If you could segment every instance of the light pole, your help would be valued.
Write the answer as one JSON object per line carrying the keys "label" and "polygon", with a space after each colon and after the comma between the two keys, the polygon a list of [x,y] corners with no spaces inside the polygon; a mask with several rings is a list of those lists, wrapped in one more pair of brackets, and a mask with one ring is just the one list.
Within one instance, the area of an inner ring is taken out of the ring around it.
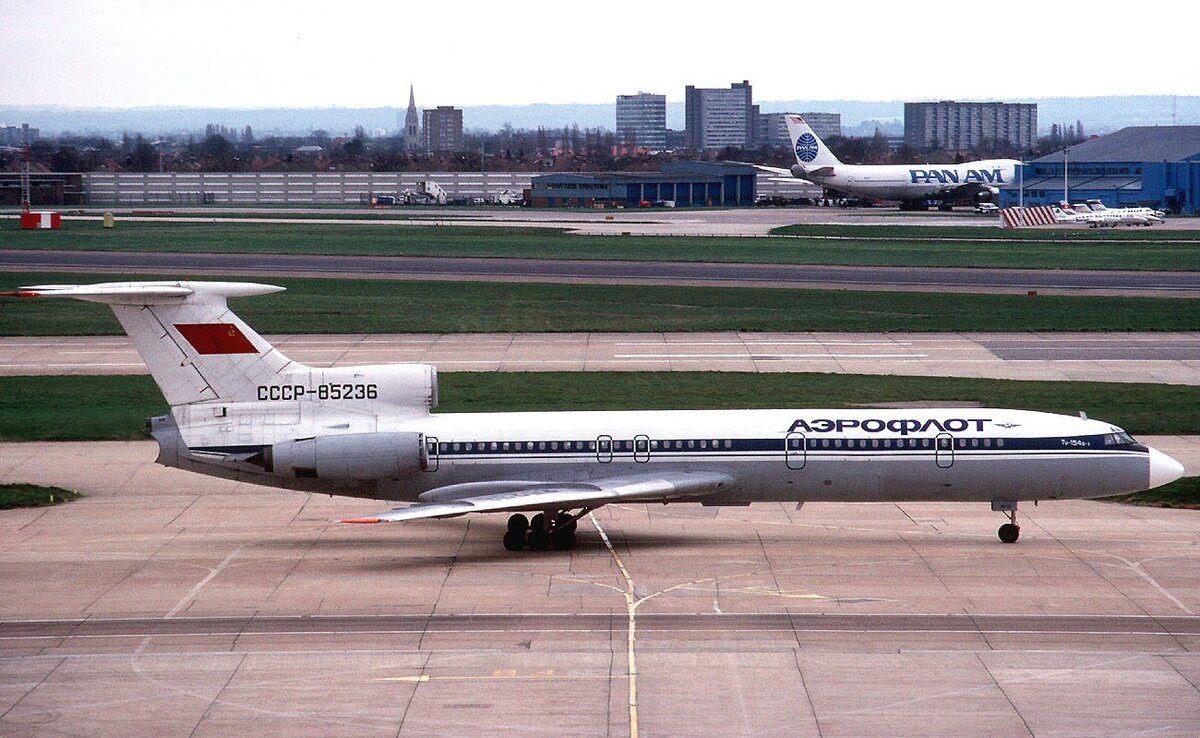
{"label": "light pole", "polygon": [[1069,205],[1070,204],[1069,193],[1069,175],[1068,171],[1069,167],[1069,146],[1064,148],[1064,190],[1063,192],[1064,202]]}

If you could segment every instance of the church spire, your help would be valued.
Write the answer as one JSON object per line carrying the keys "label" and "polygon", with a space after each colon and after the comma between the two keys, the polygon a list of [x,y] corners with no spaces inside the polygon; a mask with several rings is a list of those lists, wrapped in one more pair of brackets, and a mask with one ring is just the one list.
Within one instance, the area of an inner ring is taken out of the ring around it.
{"label": "church spire", "polygon": [[409,154],[418,152],[420,145],[420,125],[418,113],[416,106],[413,85],[410,83],[410,95],[407,112],[405,117],[404,136],[404,151]]}

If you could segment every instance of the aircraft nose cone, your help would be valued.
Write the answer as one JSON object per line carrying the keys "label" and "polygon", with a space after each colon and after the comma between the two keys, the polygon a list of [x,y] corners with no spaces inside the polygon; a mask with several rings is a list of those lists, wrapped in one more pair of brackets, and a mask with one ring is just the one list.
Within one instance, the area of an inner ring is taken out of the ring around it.
{"label": "aircraft nose cone", "polygon": [[1149,488],[1154,488],[1171,482],[1183,476],[1184,468],[1182,464],[1171,457],[1152,448],[1150,452],[1149,477]]}

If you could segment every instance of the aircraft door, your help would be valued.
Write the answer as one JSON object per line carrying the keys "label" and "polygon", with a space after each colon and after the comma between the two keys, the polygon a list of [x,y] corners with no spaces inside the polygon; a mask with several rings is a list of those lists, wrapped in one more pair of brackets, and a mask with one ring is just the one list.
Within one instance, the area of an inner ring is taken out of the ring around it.
{"label": "aircraft door", "polygon": [[806,439],[803,433],[797,432],[790,432],[785,438],[785,461],[788,469],[799,470],[804,468],[806,463]]}
{"label": "aircraft door", "polygon": [[596,447],[597,461],[601,463],[608,463],[612,461],[613,457],[613,441],[611,435],[601,435],[597,437]]}
{"label": "aircraft door", "polygon": [[638,463],[645,463],[649,461],[650,455],[650,439],[645,434],[639,434],[634,437],[633,447],[634,453],[634,461]]}
{"label": "aircraft door", "polygon": [[422,436],[424,441],[421,444],[420,465],[422,470],[426,472],[434,472],[438,470],[439,461],[438,444],[438,438],[430,436]]}
{"label": "aircraft door", "polygon": [[937,467],[942,468],[950,468],[954,462],[954,439],[949,433],[939,433],[935,440],[935,459]]}
{"label": "aircraft door", "polygon": [[634,438],[634,460],[638,463],[647,463],[650,459],[650,437],[639,433]]}

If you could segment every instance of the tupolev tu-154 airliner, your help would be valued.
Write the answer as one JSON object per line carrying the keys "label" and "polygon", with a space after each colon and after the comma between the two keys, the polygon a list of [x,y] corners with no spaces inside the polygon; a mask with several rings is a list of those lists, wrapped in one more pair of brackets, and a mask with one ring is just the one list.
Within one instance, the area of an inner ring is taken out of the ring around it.
{"label": "tupolev tu-154 airliner", "polygon": [[33,298],[65,297],[108,304],[132,340],[169,405],[171,413],[146,421],[160,447],[158,463],[208,475],[282,488],[411,503],[346,523],[364,523],[452,517],[470,513],[510,513],[503,543],[508,550],[571,549],[575,544],[577,520],[591,510],[610,503],[690,503],[737,506],[758,502],[897,501],[985,502],[1009,517],[998,534],[1006,544],[1018,540],[1018,502],[1096,497],[1147,490],[1179,478],[1183,467],[1169,456],[1139,443],[1119,427],[1098,420],[1028,411],[970,407],[917,410],[831,409],[433,413],[438,397],[435,367],[409,364],[319,368],[289,360],[229,309],[227,298],[277,293],[282,287],[235,282],[159,281],[23,287],[3,295]]}

